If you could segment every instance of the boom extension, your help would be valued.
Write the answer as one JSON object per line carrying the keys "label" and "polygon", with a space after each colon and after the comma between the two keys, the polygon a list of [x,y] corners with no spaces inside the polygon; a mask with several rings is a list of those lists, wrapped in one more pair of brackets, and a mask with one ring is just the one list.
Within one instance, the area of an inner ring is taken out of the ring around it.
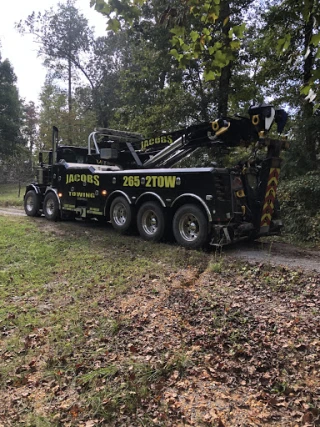
{"label": "boom extension", "polygon": [[144,139],[141,134],[110,129],[100,129],[90,134],[88,141],[88,154],[92,153],[92,144],[97,157],[103,161],[114,162],[123,168],[141,168],[170,167],[200,147],[221,146],[229,147],[246,146],[258,141],[262,144],[273,123],[277,122],[279,134],[283,130],[287,117],[285,110],[275,110],[272,106],[264,105],[250,106],[249,113],[250,118],[241,117],[221,118],[214,121],[198,124],[167,134],[161,134],[152,138]]}

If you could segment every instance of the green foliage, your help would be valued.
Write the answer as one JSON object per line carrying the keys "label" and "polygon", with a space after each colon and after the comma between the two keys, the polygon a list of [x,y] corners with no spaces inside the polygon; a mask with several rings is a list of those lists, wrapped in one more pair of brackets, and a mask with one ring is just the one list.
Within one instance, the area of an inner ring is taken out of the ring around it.
{"label": "green foliage", "polygon": [[279,189],[279,197],[281,204],[281,212],[285,226],[285,232],[290,235],[296,240],[316,243],[320,242],[320,173],[316,172],[310,172],[305,175],[282,182]]}
{"label": "green foliage", "polygon": [[[243,37],[245,24],[230,26],[229,13],[220,15],[220,0],[208,0],[201,2],[194,0],[189,0],[184,5],[168,6],[162,13],[162,22],[169,21],[172,27],[171,43],[173,48],[169,51],[178,62],[181,68],[185,68],[194,60],[200,61],[204,71],[204,77],[206,81],[214,80],[221,75],[221,70],[234,60],[240,47],[240,41]],[[132,25],[134,21],[142,17],[144,0],[133,2],[126,0],[119,1],[111,0],[91,0],[91,5],[99,12],[108,17],[108,30],[117,31],[123,26]],[[229,8],[229,1],[224,1],[228,8]],[[221,22],[218,26],[219,15]]]}
{"label": "green foliage", "polygon": [[139,94],[135,95],[136,91],[139,87],[132,86],[131,92],[132,96],[131,100],[126,104],[116,110],[114,118],[111,124],[119,127],[123,129],[128,129],[139,132],[147,136],[151,136],[159,133],[164,130],[173,130],[186,125],[188,119],[193,113],[192,109],[194,102],[191,96],[178,85],[171,85],[170,87],[156,90],[154,94],[152,101],[142,101],[135,104],[134,100],[142,95],[141,88]]}
{"label": "green foliage", "polygon": [[34,102],[30,102],[23,105],[23,117],[21,131],[26,142],[26,144],[29,150],[28,157],[29,162],[33,163],[35,150],[37,146],[38,142],[38,123],[39,119],[38,114],[38,110]]}
{"label": "green foliage", "polygon": [[39,122],[39,135],[38,150],[51,148],[52,142],[52,126],[58,127],[60,136],[61,143],[82,146],[86,146],[87,137],[95,126],[96,118],[93,112],[82,107],[81,104],[74,100],[73,109],[71,113],[68,110],[67,94],[62,90],[48,81],[40,94],[41,108]]}
{"label": "green foliage", "polygon": [[[320,140],[320,125],[319,114],[317,113],[306,120],[299,117],[295,120],[292,120],[289,125],[290,132],[292,135],[292,140],[289,139],[290,148],[284,153],[284,162],[281,174],[284,179],[291,179],[309,172],[313,169],[312,165],[317,164],[317,157],[320,154],[320,148],[319,144]],[[305,135],[308,132],[313,145],[315,149],[315,153],[309,150],[307,145]]]}
{"label": "green foliage", "polygon": [[223,28],[228,22],[222,24],[222,32],[220,33],[221,29],[215,25],[219,15],[219,7],[215,4],[215,12],[206,12],[208,2],[202,5],[203,10],[195,13],[193,8],[191,12],[192,16],[199,19],[199,15],[202,15],[200,21],[207,25],[198,31],[192,30],[189,32],[185,30],[185,27],[177,26],[172,29],[173,36],[171,42],[174,47],[170,52],[179,63],[181,67],[185,67],[193,60],[199,60],[204,70],[204,75],[205,81],[214,80],[221,75],[222,69],[229,65],[236,57],[235,53],[240,49],[240,40],[243,36],[243,32],[245,28],[245,24],[233,27],[229,29],[223,35]]}
{"label": "green foliage", "polygon": [[146,0],[134,0],[133,2],[129,0],[124,0],[120,1],[116,0],[110,0],[106,1],[102,0],[90,0],[90,4],[96,10],[103,15],[108,17],[108,30],[117,31],[121,28],[121,25],[131,25],[135,19],[139,17],[140,11],[140,7]]}
{"label": "green foliage", "polygon": [[[310,102],[315,102],[315,110],[319,108],[320,96],[318,89],[319,76],[317,62],[320,57],[320,18],[318,2],[313,0],[297,2],[293,0],[283,0],[271,2],[271,6],[267,12],[269,24],[272,24],[267,38],[269,43],[275,44],[277,53],[290,61],[290,65],[299,63],[302,65],[303,71],[300,77],[300,91],[301,95],[309,95],[306,99]],[[278,38],[279,28],[276,32],[276,27],[281,27],[282,38]]]}
{"label": "green foliage", "polygon": [[19,143],[24,143],[20,133],[20,127],[22,116],[22,107],[16,85],[16,76],[8,59],[1,61],[1,53],[0,56],[0,162],[4,159],[6,155],[12,154],[17,148]]}

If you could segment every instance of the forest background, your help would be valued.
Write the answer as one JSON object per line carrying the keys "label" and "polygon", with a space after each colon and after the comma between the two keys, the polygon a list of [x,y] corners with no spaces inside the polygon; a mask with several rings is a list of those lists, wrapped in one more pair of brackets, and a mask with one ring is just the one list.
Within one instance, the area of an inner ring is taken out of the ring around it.
{"label": "forest background", "polygon": [[212,120],[222,116],[245,115],[251,104],[265,101],[288,111],[290,119],[286,130],[291,148],[285,153],[280,196],[287,232],[296,238],[320,242],[320,89],[320,13],[319,0],[269,0],[265,1],[247,0],[171,0],[91,0],[91,6],[106,17],[106,36],[96,37],[85,16],[79,13],[75,0],[69,0],[41,14],[36,11],[28,17],[17,17],[17,32],[32,34],[47,72],[46,80],[41,92],[39,105],[20,99],[16,83],[16,77],[9,59],[2,59],[0,47],[0,181],[30,179],[39,151],[51,146],[51,130],[53,125],[58,127],[63,143],[85,146],[89,134],[95,127],[105,127],[138,132],[148,136],[164,131],[172,131],[195,123]]}

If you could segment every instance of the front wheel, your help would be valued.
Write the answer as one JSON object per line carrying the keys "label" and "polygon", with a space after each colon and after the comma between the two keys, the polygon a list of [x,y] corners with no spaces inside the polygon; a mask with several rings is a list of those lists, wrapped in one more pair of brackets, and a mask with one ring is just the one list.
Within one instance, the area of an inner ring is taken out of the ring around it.
{"label": "front wheel", "polygon": [[140,208],[138,212],[137,221],[137,225],[140,236],[145,240],[150,241],[158,242],[163,238],[165,230],[165,220],[164,213],[161,207],[158,203],[154,202],[145,202]]}
{"label": "front wheel", "polygon": [[34,217],[39,215],[40,203],[40,199],[39,197],[34,190],[29,190],[26,194],[24,200],[24,209],[27,215],[30,216]]}
{"label": "front wheel", "polygon": [[118,197],[113,200],[110,209],[110,220],[114,229],[118,232],[122,234],[126,233],[129,229],[132,224],[132,209],[130,205],[127,200],[123,197]]}
{"label": "front wheel", "polygon": [[184,247],[191,249],[197,249],[203,247],[207,243],[208,239],[208,221],[206,217],[202,211],[198,206],[192,204],[188,204],[183,206],[178,209],[174,216],[173,221],[173,233],[176,240],[178,244]]}
{"label": "front wheel", "polygon": [[48,220],[55,221],[59,218],[59,203],[56,194],[52,192],[49,192],[45,197],[43,204],[43,212],[45,216]]}

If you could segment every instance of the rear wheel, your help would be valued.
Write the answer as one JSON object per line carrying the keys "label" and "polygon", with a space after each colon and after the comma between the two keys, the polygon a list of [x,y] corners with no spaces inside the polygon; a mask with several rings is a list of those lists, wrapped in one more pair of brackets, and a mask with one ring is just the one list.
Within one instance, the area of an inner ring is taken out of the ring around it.
{"label": "rear wheel", "polygon": [[27,215],[30,216],[34,217],[39,215],[40,203],[40,198],[36,193],[34,190],[29,190],[26,194],[24,200],[24,208]]}
{"label": "rear wheel", "polygon": [[48,220],[55,221],[59,218],[59,205],[57,197],[54,192],[49,192],[45,197],[43,204],[43,212],[45,216]]}
{"label": "rear wheel", "polygon": [[159,204],[155,202],[145,202],[140,208],[138,212],[137,221],[137,225],[139,232],[140,236],[145,240],[157,242],[163,238],[165,230],[165,218],[163,210]]}
{"label": "rear wheel", "polygon": [[123,234],[127,232],[132,224],[132,209],[130,205],[127,200],[123,197],[118,197],[113,200],[110,209],[110,220],[114,229],[120,233]]}
{"label": "rear wheel", "polygon": [[187,248],[192,249],[197,249],[203,247],[207,243],[208,239],[208,222],[206,216],[198,206],[192,204],[188,204],[183,206],[178,209],[174,216],[173,221],[173,233],[176,240],[178,244]]}

